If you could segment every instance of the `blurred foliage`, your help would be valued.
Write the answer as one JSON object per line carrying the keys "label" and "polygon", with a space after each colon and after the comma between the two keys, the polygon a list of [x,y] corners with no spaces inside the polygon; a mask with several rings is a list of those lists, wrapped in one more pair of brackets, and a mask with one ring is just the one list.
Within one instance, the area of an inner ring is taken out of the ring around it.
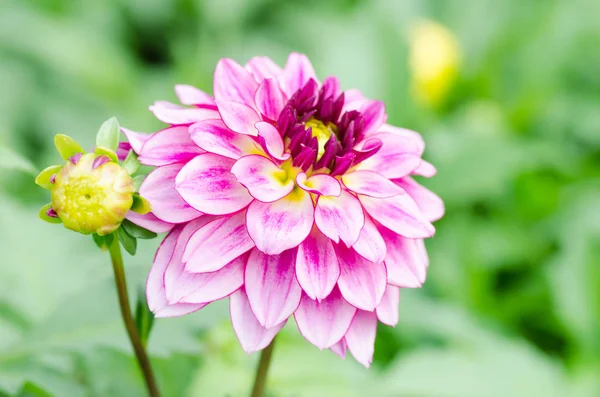
{"label": "blurred foliage", "polygon": [[[282,64],[290,50],[308,53],[321,77],[337,74],[345,88],[359,88],[369,96],[386,101],[390,123],[421,131],[427,143],[426,157],[439,168],[438,176],[423,183],[444,197],[448,211],[428,245],[432,262],[425,288],[403,292],[400,325],[394,329],[381,326],[376,344],[375,366],[367,372],[350,358],[342,361],[329,352],[321,352],[300,338],[291,320],[278,343],[270,385],[271,397],[365,396],[405,397],[554,396],[592,397],[600,394],[600,193],[600,43],[599,4],[596,0],[505,0],[402,1],[394,0],[152,0],[142,1],[0,0],[0,191],[0,395],[35,396],[143,396],[144,389],[120,323],[108,259],[89,241],[39,222],[36,209],[47,200],[46,193],[33,184],[29,162],[39,169],[56,161],[51,137],[59,131],[73,136],[86,147],[93,147],[96,126],[111,115],[133,130],[154,131],[161,126],[145,109],[156,99],[174,100],[173,84],[186,82],[211,92],[212,69],[220,57],[228,56],[243,62],[253,55],[266,54]],[[257,356],[243,354],[228,324],[225,302],[183,318],[156,320],[148,343],[165,396],[238,396],[247,394]],[[453,34],[462,54],[455,82],[434,108],[411,97],[410,31],[422,19],[436,20]],[[140,241],[138,257],[126,258],[131,289],[142,288],[157,242]]]}

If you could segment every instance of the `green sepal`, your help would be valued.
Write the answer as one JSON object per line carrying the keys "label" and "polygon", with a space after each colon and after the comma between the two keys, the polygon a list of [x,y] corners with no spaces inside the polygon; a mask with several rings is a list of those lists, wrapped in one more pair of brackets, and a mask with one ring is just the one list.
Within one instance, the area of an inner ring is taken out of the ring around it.
{"label": "green sepal", "polygon": [[46,168],[39,173],[34,182],[45,189],[50,190],[52,189],[53,185],[50,181],[51,177],[56,174],[62,169],[62,165],[55,165]]}
{"label": "green sepal", "polygon": [[127,156],[122,164],[122,167],[130,174],[128,175],[132,175],[140,168],[141,164],[139,160],[138,161],[138,157],[133,150],[130,150]]}
{"label": "green sepal", "polygon": [[52,204],[48,203],[41,208],[38,215],[39,215],[40,219],[41,219],[49,223],[55,224],[59,224],[63,222],[57,217],[58,218],[51,217],[46,214],[47,211],[52,208]]}
{"label": "green sepal", "polygon": [[69,158],[78,153],[86,153],[77,142],[72,138],[66,135],[62,134],[55,135],[54,142],[57,150],[61,156],[65,160],[69,160]]}
{"label": "green sepal", "polygon": [[136,252],[137,246],[137,242],[136,238],[128,234],[126,230],[122,226],[117,229],[116,233],[119,241],[123,247],[130,255],[134,256]]}
{"label": "green sepal", "polygon": [[140,226],[135,224],[129,220],[125,219],[121,225],[129,235],[135,238],[142,239],[151,239],[157,237],[157,234]]}
{"label": "green sepal", "polygon": [[101,126],[96,136],[96,146],[111,149],[112,151],[116,151],[119,143],[120,131],[120,127],[117,119],[113,117],[104,122]]}
{"label": "green sepal", "polygon": [[118,163],[118,157],[115,151],[106,147],[99,147],[101,146],[97,147],[96,148],[94,152],[99,155],[104,155],[110,158],[110,160],[116,163]]}
{"label": "green sepal", "polygon": [[138,175],[132,178],[132,179],[134,187],[136,192],[139,192],[139,190],[141,186],[146,177],[146,175]]}
{"label": "green sepal", "polygon": [[96,233],[95,232],[92,236],[94,241],[99,248],[104,251],[108,251],[114,239],[114,234],[112,233],[105,235],[101,236]]}
{"label": "green sepal", "polygon": [[150,310],[147,303],[145,294],[143,289],[140,289],[138,293],[138,297],[136,305],[135,314],[135,323],[142,343],[145,347],[150,335],[154,320],[154,314]]}
{"label": "green sepal", "polygon": [[151,204],[137,193],[133,193],[133,203],[131,209],[133,211],[139,214],[144,215],[150,212],[151,210]]}

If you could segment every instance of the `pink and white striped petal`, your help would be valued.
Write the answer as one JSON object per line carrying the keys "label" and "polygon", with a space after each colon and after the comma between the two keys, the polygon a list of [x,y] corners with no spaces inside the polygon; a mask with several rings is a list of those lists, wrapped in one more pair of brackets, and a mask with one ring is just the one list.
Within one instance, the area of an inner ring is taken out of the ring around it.
{"label": "pink and white striped petal", "polygon": [[184,107],[164,101],[156,101],[153,105],[148,108],[152,111],[156,118],[165,123],[173,125],[188,125],[201,120],[218,118],[219,115],[215,108],[192,108]]}
{"label": "pink and white striped petal", "polygon": [[247,188],[251,196],[264,203],[270,203],[278,200],[288,195],[294,187],[294,181],[287,178],[287,173],[269,159],[259,155],[245,156],[236,161],[231,170],[239,182]]}
{"label": "pink and white striped petal", "polygon": [[176,189],[186,202],[198,210],[213,215],[224,215],[236,212],[246,207],[253,199],[246,189],[238,182],[236,177],[229,171],[235,162],[225,157],[210,153],[206,153],[196,157],[185,165],[176,177]]}
{"label": "pink and white striped petal", "polygon": [[255,199],[249,207],[247,214],[247,226],[250,237],[254,240],[257,248],[266,254],[271,255],[279,254],[286,250],[296,247],[307,237],[311,230],[313,224],[314,210],[313,204],[309,194],[300,189],[295,189],[285,197],[273,203],[263,203]]}
{"label": "pink and white striped petal", "polygon": [[263,349],[270,344],[274,337],[284,325],[285,321],[274,327],[268,329],[262,326],[258,321],[251,308],[246,294],[243,287],[237,291],[230,295],[230,315],[234,331],[243,349],[248,353],[252,353]]}
{"label": "pink and white striped petal", "polygon": [[383,124],[376,133],[390,133],[390,134],[408,138],[413,141],[417,148],[418,148],[417,153],[422,156],[425,148],[425,143],[422,137],[418,132],[411,130],[394,126],[387,124]]}
{"label": "pink and white striped petal", "polygon": [[307,178],[306,174],[304,172],[300,172],[296,177],[296,183],[305,191],[323,196],[330,196],[339,197],[342,193],[340,184],[337,179],[326,174],[314,174]]}
{"label": "pink and white striped petal", "polygon": [[358,239],[352,247],[357,252],[366,259],[372,262],[382,262],[386,256],[386,245],[384,240],[373,221],[369,216],[365,216],[365,223],[363,228],[362,228]]}
{"label": "pink and white striped petal", "polygon": [[397,185],[403,188],[414,200],[421,211],[429,221],[435,221],[443,217],[445,210],[444,204],[440,197],[418,183],[412,177],[407,177],[394,181]]}
{"label": "pink and white striped petal", "polygon": [[367,170],[357,171],[351,172],[342,176],[342,181],[348,189],[356,193],[378,198],[385,198],[394,196],[399,194],[403,194],[405,191],[387,178],[376,172]]}
{"label": "pink and white striped petal", "polygon": [[221,269],[236,258],[245,253],[254,247],[254,243],[250,238],[247,232],[245,222],[246,213],[242,212],[229,217],[220,218],[213,220],[196,231],[190,238],[185,250],[183,257],[183,261],[185,264],[185,270],[190,273],[198,273],[213,272]]}
{"label": "pink and white striped petal", "polygon": [[174,164],[160,167],[152,171],[145,179],[140,188],[140,195],[149,201],[152,207],[153,214],[162,221],[173,223],[184,223],[199,217],[203,214],[192,207],[185,201],[175,189],[175,178],[184,165],[182,164]]}
{"label": "pink and white striped petal", "polygon": [[152,166],[162,166],[177,163],[185,163],[204,151],[195,144],[191,139],[187,126],[175,126],[160,131],[152,135],[143,145],[139,154],[139,159],[142,164]]}
{"label": "pink and white striped petal", "polygon": [[392,285],[388,284],[385,292],[381,302],[376,309],[376,313],[379,320],[380,321],[385,324],[394,327],[398,323],[399,315],[400,288]]}
{"label": "pink and white striped petal", "polygon": [[329,348],[331,349],[330,350],[337,355],[342,359],[345,359],[347,351],[347,344],[344,337],[338,342]]}
{"label": "pink and white striped petal", "polygon": [[121,131],[126,137],[134,152],[139,155],[141,151],[142,147],[147,140],[151,138],[153,134],[141,133],[137,132],[121,127]]}
{"label": "pink and white striped petal", "polygon": [[301,297],[301,289],[296,279],[294,262],[296,255],[295,249],[285,251],[278,255],[266,255],[256,248],[251,251],[246,267],[244,284],[250,305],[260,324],[267,328],[271,328],[285,321],[298,307]]}
{"label": "pink and white striped petal", "polygon": [[258,56],[250,59],[246,65],[246,69],[250,72],[258,83],[262,83],[265,79],[272,78],[276,77],[283,73],[283,69],[272,61],[271,59],[265,56]]}
{"label": "pink and white striped petal", "polygon": [[364,120],[364,129],[363,129],[365,136],[368,136],[376,131],[386,122],[387,116],[385,110],[385,106],[383,102],[374,100],[369,100],[361,105],[361,112],[363,116]]}
{"label": "pink and white striped petal", "polygon": [[175,86],[175,91],[178,98],[181,103],[185,105],[190,105],[209,108],[216,109],[216,104],[213,98],[208,94],[197,88],[190,85],[179,84]]}
{"label": "pink and white striped petal", "polygon": [[237,133],[231,130],[220,120],[205,120],[194,124],[189,127],[191,138],[198,146],[208,152],[220,155],[236,160],[245,155],[263,152],[260,147],[250,136]]}
{"label": "pink and white striped petal", "polygon": [[258,131],[258,138],[264,150],[272,157],[278,160],[284,161],[290,157],[290,153],[284,153],[284,143],[278,130],[270,123],[260,121],[255,126]]}
{"label": "pink and white striped petal", "polygon": [[357,309],[345,301],[337,288],[325,299],[320,302],[312,299],[305,294],[303,294],[300,304],[294,314],[295,320],[302,335],[310,342],[320,349],[330,348],[342,339],[348,330],[353,319]]}
{"label": "pink and white striped petal", "polygon": [[340,269],[340,277],[338,281],[338,285],[342,294],[347,301],[357,308],[370,311],[374,310],[381,301],[387,284],[387,277],[386,268],[383,262],[375,263],[368,261],[359,255],[352,249],[347,248],[342,245],[336,245],[336,253],[339,261]]}
{"label": "pink and white striped petal", "polygon": [[266,118],[273,121],[277,121],[282,110],[286,104],[288,99],[281,89],[279,84],[276,79],[269,78],[269,79],[264,80],[257,90],[255,96],[255,102],[258,109]]}
{"label": "pink and white striped petal", "polygon": [[426,276],[426,272],[429,262],[426,250],[422,239],[411,239],[405,238],[382,227],[380,231],[386,242],[387,252],[385,262],[388,272],[388,283],[405,288],[418,288],[424,283]]}
{"label": "pink and white striped petal", "polygon": [[370,139],[378,139],[384,144],[375,154],[358,164],[357,170],[365,170],[374,171],[389,179],[394,179],[403,177],[410,174],[414,170],[421,164],[420,149],[417,142],[413,138],[387,133],[376,133],[356,146],[359,148]]}
{"label": "pink and white striped petal", "polygon": [[218,100],[217,104],[220,116],[224,123],[233,131],[244,135],[257,136],[257,131],[254,125],[262,119],[255,110],[247,105],[242,103],[232,101]]}
{"label": "pink and white striped petal", "polygon": [[193,312],[198,310],[205,306],[205,304],[178,304],[172,305],[167,302],[166,293],[163,279],[165,271],[173,254],[178,239],[183,229],[183,226],[176,226],[165,238],[158,249],[148,276],[146,286],[146,296],[149,307],[156,317],[168,317],[179,316]]}
{"label": "pink and white striped petal", "polygon": [[301,88],[311,79],[318,81],[313,67],[309,60],[304,54],[292,53],[289,56],[284,70],[280,77],[280,81],[283,89],[288,98],[292,96],[297,90]]}
{"label": "pink and white striped petal", "polygon": [[384,226],[401,235],[410,238],[421,238],[430,237],[435,234],[435,228],[421,211],[413,199],[407,193],[389,198],[381,199],[372,198],[364,195],[359,195],[360,202],[369,215]]}
{"label": "pink and white striped petal", "polygon": [[299,283],[306,294],[312,299],[321,300],[325,298],[330,294],[338,280],[340,273],[339,265],[331,240],[322,234],[317,228],[313,227],[312,231],[308,236],[299,246],[296,261],[296,276]]}
{"label": "pink and white striped petal", "polygon": [[348,246],[353,245],[357,240],[361,230],[364,225],[364,214],[360,203],[357,198],[343,189],[339,197],[327,196],[323,196],[319,198],[315,212],[315,223],[323,233],[332,240],[337,243],[341,240]]}
{"label": "pink and white striped petal", "polygon": [[214,87],[213,91],[217,103],[223,101],[232,101],[244,104],[250,106],[254,107],[254,95],[258,87],[258,83],[254,79],[254,78],[248,71],[231,59],[221,59],[217,64],[214,75]]}
{"label": "pink and white striped petal", "polygon": [[421,164],[412,172],[413,174],[429,178],[435,176],[437,173],[437,169],[430,163],[424,160],[422,160]]}
{"label": "pink and white striped petal", "polygon": [[163,221],[157,218],[153,213],[148,213],[143,215],[132,211],[129,211],[126,216],[126,220],[127,219],[135,224],[140,226],[146,229],[156,233],[162,233],[170,231],[175,225],[171,223]]}
{"label": "pink and white striped petal", "polygon": [[377,317],[375,313],[366,311],[359,310],[356,314],[348,331],[346,334],[345,338],[348,348],[357,361],[368,368],[372,362],[374,351],[374,345],[376,336],[377,322]]}

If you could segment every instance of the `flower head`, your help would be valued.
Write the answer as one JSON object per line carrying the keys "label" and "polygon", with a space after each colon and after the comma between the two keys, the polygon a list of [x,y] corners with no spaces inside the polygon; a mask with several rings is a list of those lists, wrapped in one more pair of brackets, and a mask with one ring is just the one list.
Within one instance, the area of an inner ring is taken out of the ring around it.
{"label": "flower head", "polygon": [[[265,57],[252,58],[244,68],[228,58],[220,61],[215,70],[214,98],[191,86],[176,86],[176,91],[184,107],[160,101],[150,108],[157,117],[171,126],[148,137],[137,147],[141,163],[157,167],[144,182],[139,191],[151,202],[156,218],[176,224],[158,250],[147,284],[148,303],[157,317],[176,316],[197,310],[211,302],[229,296],[232,324],[244,349],[249,352],[264,348],[292,315],[305,338],[321,349],[328,348],[344,357],[347,347],[363,365],[371,363],[377,320],[395,326],[400,287],[418,287],[423,283],[428,262],[423,239],[434,235],[433,221],[444,214],[441,200],[412,179],[411,175],[433,176],[435,168],[420,158],[425,146],[418,133],[387,125],[384,103],[367,99],[357,90],[342,91],[335,76],[319,82],[307,57],[292,53],[283,69]],[[140,135],[127,131],[135,141]]]}

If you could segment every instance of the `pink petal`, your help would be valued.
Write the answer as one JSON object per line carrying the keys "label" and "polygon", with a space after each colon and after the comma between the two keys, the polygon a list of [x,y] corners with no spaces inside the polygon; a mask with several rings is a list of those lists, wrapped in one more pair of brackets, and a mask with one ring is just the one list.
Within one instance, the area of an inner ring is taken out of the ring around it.
{"label": "pink petal", "polygon": [[260,324],[267,328],[273,327],[285,321],[297,308],[300,302],[301,294],[301,289],[295,277],[295,269],[294,262],[296,255],[295,249],[285,251],[279,255],[266,255],[257,249],[253,249],[248,260],[245,273],[245,286],[251,308]]}
{"label": "pink petal", "polygon": [[425,216],[430,221],[435,221],[443,217],[445,210],[444,204],[440,197],[418,183],[410,177],[406,177],[399,180],[393,181],[401,187],[411,196]]}
{"label": "pink petal", "polygon": [[209,152],[198,156],[185,165],[176,177],[176,188],[180,195],[192,206],[202,212],[215,215],[222,215],[234,213],[246,207],[253,199],[245,188],[241,185],[230,171],[235,161]]}
{"label": "pink petal", "polygon": [[296,53],[291,53],[288,58],[284,71],[280,78],[282,86],[286,95],[290,97],[299,89],[303,87],[311,78],[317,81],[316,75],[312,65],[309,60],[305,55]]}
{"label": "pink petal", "polygon": [[425,148],[425,143],[421,135],[417,132],[407,129],[394,126],[387,124],[383,124],[377,132],[384,133],[390,133],[390,134],[408,138],[413,141],[417,148],[418,148],[417,152],[420,156],[422,154]]}
{"label": "pink petal", "polygon": [[255,126],[258,131],[259,140],[264,149],[268,152],[270,156],[278,160],[286,160],[290,157],[290,153],[284,153],[284,143],[278,130],[271,124],[267,122],[258,122]]}
{"label": "pink petal", "polygon": [[307,178],[305,172],[300,172],[296,177],[296,183],[304,190],[308,192],[324,196],[332,196],[339,197],[341,194],[341,187],[338,180],[326,174],[315,174]]}
{"label": "pink petal", "polygon": [[151,203],[153,215],[166,222],[175,223],[184,223],[196,218],[203,214],[190,206],[180,195],[175,188],[175,179],[177,175],[182,168],[184,164],[173,164],[157,168],[148,175],[140,187],[140,195],[146,199]]}
{"label": "pink petal", "polygon": [[400,288],[392,285],[388,284],[381,303],[377,306],[376,313],[379,320],[383,323],[393,327],[398,323],[399,314],[399,310]]}
{"label": "pink petal", "polygon": [[157,218],[154,214],[150,213],[143,215],[136,213],[132,211],[129,211],[126,216],[126,218],[135,224],[140,226],[146,229],[156,233],[162,233],[166,232],[170,230],[174,227],[174,224],[163,221]]}
{"label": "pink petal", "polygon": [[187,126],[177,126],[162,130],[154,134],[144,143],[139,154],[139,159],[142,164],[152,166],[159,166],[188,161],[204,151],[195,144],[191,139]]}
{"label": "pink petal", "polygon": [[187,272],[194,273],[213,272],[218,270],[249,250],[254,247],[254,243],[250,238],[247,232],[245,222],[245,213],[241,212],[230,217],[220,218],[214,220],[197,230],[191,237],[183,256],[183,260],[186,264],[185,269]]}
{"label": "pink petal", "polygon": [[356,193],[378,198],[385,198],[394,196],[399,194],[403,194],[404,190],[399,187],[387,178],[373,171],[362,170],[349,173],[342,176],[342,181],[347,188]]}
{"label": "pink petal", "polygon": [[239,182],[247,188],[249,192],[255,199],[268,203],[276,201],[289,194],[294,187],[294,181],[287,178],[287,172],[276,165],[271,160],[259,155],[245,156],[236,161],[231,170]]}
{"label": "pink petal", "polygon": [[257,131],[254,125],[261,119],[257,112],[247,105],[242,103],[231,101],[219,100],[221,101],[217,101],[218,109],[223,122],[232,130],[238,133],[253,136],[257,136]]}
{"label": "pink petal", "polygon": [[344,337],[338,342],[329,348],[331,349],[330,350],[340,357],[341,359],[345,359],[346,355],[347,348],[347,344]]}
{"label": "pink petal", "polygon": [[365,222],[358,239],[353,246],[354,250],[366,259],[372,262],[382,262],[386,256],[386,245],[384,240],[374,223],[369,216],[365,216]]}
{"label": "pink petal", "polygon": [[271,328],[265,328],[259,323],[251,308],[246,294],[243,287],[237,291],[230,295],[230,314],[233,328],[243,348],[248,354],[263,349],[270,344],[275,336],[283,326],[285,322]]}
{"label": "pink petal", "polygon": [[300,189],[295,189],[287,196],[273,203],[263,203],[256,200],[248,207],[247,218],[248,232],[259,250],[269,255],[279,254],[288,249],[296,247],[307,237],[311,230],[313,222],[314,210],[313,204],[309,194]]}
{"label": "pink petal", "polygon": [[372,362],[374,351],[374,345],[376,336],[377,322],[377,316],[372,312],[363,311],[359,310],[356,314],[348,331],[346,334],[345,338],[348,348],[356,360],[368,368]]}
{"label": "pink petal", "polygon": [[359,195],[360,202],[364,208],[373,218],[384,226],[403,236],[411,238],[419,238],[430,237],[434,235],[435,229],[418,207],[412,198],[407,193],[389,198],[379,199]]}
{"label": "pink petal", "polygon": [[147,279],[146,290],[146,295],[149,308],[157,317],[165,317],[178,316],[193,312],[205,306],[205,304],[180,304],[170,305],[167,301],[163,279],[165,271],[175,249],[176,243],[184,227],[178,226],[169,233],[163,241],[158,249],[152,266]]}
{"label": "pink petal", "polygon": [[214,75],[214,95],[217,102],[226,101],[233,101],[250,106],[254,106],[254,96],[258,86],[252,75],[248,71],[231,59],[221,59],[216,67]]}
{"label": "pink petal", "polygon": [[379,305],[384,294],[387,282],[387,278],[385,265],[381,262],[377,263],[370,262],[360,256],[352,249],[347,248],[342,245],[337,245],[336,251],[340,267],[340,277],[338,281],[338,285],[342,294],[347,301],[354,306],[360,309],[372,311]]}
{"label": "pink petal", "polygon": [[198,146],[208,152],[218,154],[236,160],[242,156],[248,154],[259,153],[262,151],[259,145],[249,136],[237,133],[231,130],[220,120],[206,120],[194,124],[189,127],[191,138]]}
{"label": "pink petal", "polygon": [[187,273],[184,269],[183,264],[179,263],[175,266],[171,263],[165,275],[165,280],[168,301],[172,303],[207,303],[221,299],[229,295],[240,288],[243,284],[247,255],[242,255],[217,271],[209,273]]}
{"label": "pink petal", "polygon": [[435,176],[437,172],[437,169],[430,163],[424,160],[422,160],[421,164],[412,172],[413,174],[429,178]]}
{"label": "pink petal", "polygon": [[121,127],[121,132],[126,136],[127,140],[136,154],[140,154],[142,147],[147,140],[152,137],[152,134],[140,133]]}
{"label": "pink petal", "polygon": [[307,295],[312,299],[322,300],[330,294],[338,280],[340,272],[336,255],[330,239],[326,237],[317,229],[313,228],[310,234],[298,247],[298,254],[296,260],[296,276],[300,285]]}
{"label": "pink petal", "polygon": [[304,294],[298,307],[294,314],[295,320],[302,335],[310,342],[320,349],[330,348],[342,339],[350,326],[357,309],[346,302],[337,289],[325,299],[320,302],[312,299]]}
{"label": "pink petal", "polygon": [[218,114],[215,109],[199,108],[187,108],[164,101],[158,101],[148,108],[154,113],[156,118],[165,123],[173,125],[187,125],[201,120],[218,118]]}
{"label": "pink petal", "polygon": [[270,58],[263,56],[254,57],[248,61],[246,65],[246,69],[250,72],[258,83],[262,83],[266,79],[276,77],[283,73],[283,69],[273,62]]}
{"label": "pink petal", "polygon": [[275,79],[266,79],[261,84],[255,94],[255,100],[258,110],[267,118],[274,121],[278,120],[280,113],[286,104],[288,99],[281,89],[277,80]]}
{"label": "pink petal", "polygon": [[197,88],[190,85],[179,84],[175,86],[175,91],[177,96],[182,104],[187,105],[193,105],[202,107],[217,108],[214,99],[209,95]]}
{"label": "pink petal", "polygon": [[364,214],[359,201],[352,195],[343,189],[339,197],[323,196],[319,198],[315,212],[315,223],[324,234],[338,244],[340,239],[348,246],[354,244],[358,238],[361,230],[364,224]]}
{"label": "pink petal", "polygon": [[419,287],[424,283],[426,276],[426,272],[429,262],[426,250],[422,239],[411,239],[405,238],[381,227],[380,231],[386,242],[387,252],[385,262],[388,272],[388,282],[399,287],[410,288],[415,288]]}
{"label": "pink petal", "polygon": [[[383,144],[381,148],[372,156],[358,164],[357,169],[374,171],[389,179],[404,177],[409,174],[421,164],[420,150],[417,142],[409,137],[391,134],[392,133],[379,133],[372,135],[369,139],[379,139]],[[356,146],[359,148],[369,140],[365,140]]]}
{"label": "pink petal", "polygon": [[368,101],[362,105],[361,112],[364,118],[364,134],[367,136],[376,131],[384,124],[387,118],[385,111],[385,106],[383,102],[371,100],[372,101]]}

